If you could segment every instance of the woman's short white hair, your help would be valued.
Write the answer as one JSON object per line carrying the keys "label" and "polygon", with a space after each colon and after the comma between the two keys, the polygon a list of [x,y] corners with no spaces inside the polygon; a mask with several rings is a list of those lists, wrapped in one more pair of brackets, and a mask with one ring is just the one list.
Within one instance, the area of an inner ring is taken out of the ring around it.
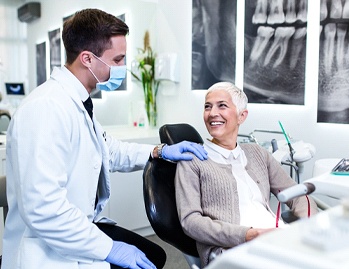
{"label": "woman's short white hair", "polygon": [[214,84],[208,89],[208,90],[205,97],[210,93],[214,91],[221,90],[223,90],[230,94],[233,103],[236,107],[238,113],[247,108],[248,99],[246,95],[242,90],[237,87],[232,83],[228,82],[219,82]]}

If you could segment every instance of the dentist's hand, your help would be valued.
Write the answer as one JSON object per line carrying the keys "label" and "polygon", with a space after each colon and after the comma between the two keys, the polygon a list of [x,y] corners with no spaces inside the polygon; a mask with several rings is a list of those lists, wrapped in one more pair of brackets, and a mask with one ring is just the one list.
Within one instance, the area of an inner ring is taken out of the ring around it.
{"label": "dentist's hand", "polygon": [[185,153],[190,152],[194,154],[201,160],[206,160],[207,158],[207,153],[203,146],[201,144],[195,143],[194,142],[182,141],[182,142],[172,145],[165,145],[162,150],[162,157],[165,159],[173,161],[188,160],[192,160],[193,156],[191,154],[187,154]]}
{"label": "dentist's hand", "polygon": [[155,265],[151,261],[147,259],[146,255],[136,247],[122,242],[117,241],[113,241],[113,245],[111,250],[105,261],[112,264],[117,265],[124,268],[137,269],[156,269]]}

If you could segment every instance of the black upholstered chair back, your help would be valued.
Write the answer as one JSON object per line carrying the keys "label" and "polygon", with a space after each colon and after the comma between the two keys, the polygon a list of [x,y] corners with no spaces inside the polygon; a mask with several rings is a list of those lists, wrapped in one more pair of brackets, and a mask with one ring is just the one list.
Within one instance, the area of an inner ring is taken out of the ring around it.
{"label": "black upholstered chair back", "polygon": [[[5,220],[7,215],[8,209],[7,199],[6,192],[6,177],[4,176],[0,176],[0,207],[4,208],[3,209],[3,218],[5,222]],[[2,257],[1,252],[0,254],[0,267],[1,269]],[[1,241],[3,239],[1,238],[0,238]],[[0,225],[4,225],[2,224],[0,224]]]}
{"label": "black upholstered chair back", "polygon": [[[143,188],[146,213],[153,229],[158,236],[164,241],[175,247],[185,254],[198,257],[195,241],[191,238],[184,234],[178,218],[175,195],[174,179],[176,170],[176,164],[160,159],[153,159],[148,161],[143,174],[143,179],[144,183]],[[180,124],[168,124],[161,127],[159,132],[161,143],[165,143],[171,145],[185,140],[199,143],[203,143],[201,136],[191,125],[182,123]]]}
{"label": "black upholstered chair back", "polygon": [[8,209],[7,199],[6,192],[6,176],[0,176],[0,207],[4,208],[3,209],[3,218],[5,222],[5,220],[7,215]]}

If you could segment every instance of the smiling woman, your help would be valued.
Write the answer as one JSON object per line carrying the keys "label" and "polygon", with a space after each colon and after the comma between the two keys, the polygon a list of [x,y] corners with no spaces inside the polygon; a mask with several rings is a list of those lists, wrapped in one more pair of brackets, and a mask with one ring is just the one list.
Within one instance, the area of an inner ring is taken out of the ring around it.
{"label": "smiling woman", "polygon": [[[202,266],[206,266],[215,255],[219,255],[227,249],[251,240],[262,234],[287,225],[270,210],[269,199],[271,192],[275,195],[286,188],[296,185],[295,181],[291,179],[276,160],[267,150],[254,143],[237,144],[238,127],[244,122],[248,114],[247,107],[247,98],[244,92],[229,82],[219,82],[209,88],[205,99],[204,120],[207,129],[212,138],[205,141],[204,145],[209,157],[207,161],[200,161],[196,158],[188,162],[178,162],[175,179],[176,193],[176,199],[179,217],[183,229],[186,234],[196,240],[198,252],[200,256]],[[288,206],[298,218],[308,215],[308,203],[305,197],[301,197],[288,202]],[[315,204],[312,200],[309,209],[312,215],[317,212]]]}
{"label": "smiling woman", "polygon": [[246,108],[247,102],[247,98],[241,90],[240,95],[231,83],[222,82],[216,84],[207,91],[206,98],[204,116],[204,121],[208,131],[213,138],[212,142],[230,150],[234,149],[236,146],[239,125],[243,123],[247,117],[248,113]]}

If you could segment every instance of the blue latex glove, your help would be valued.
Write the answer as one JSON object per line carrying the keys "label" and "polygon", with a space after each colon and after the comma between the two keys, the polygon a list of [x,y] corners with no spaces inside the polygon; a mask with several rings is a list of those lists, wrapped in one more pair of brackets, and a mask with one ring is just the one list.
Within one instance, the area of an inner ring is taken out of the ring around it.
{"label": "blue latex glove", "polygon": [[207,153],[203,146],[200,144],[192,142],[184,141],[181,142],[173,145],[165,145],[162,150],[162,157],[167,160],[173,161],[188,160],[192,160],[193,156],[191,154],[187,154],[185,153],[190,152],[194,154],[201,160],[206,160],[207,158]]}
{"label": "blue latex glove", "polygon": [[111,250],[105,261],[112,264],[117,265],[124,268],[137,269],[156,269],[155,265],[151,261],[147,259],[146,255],[136,247],[119,241],[113,241],[113,245]]}

